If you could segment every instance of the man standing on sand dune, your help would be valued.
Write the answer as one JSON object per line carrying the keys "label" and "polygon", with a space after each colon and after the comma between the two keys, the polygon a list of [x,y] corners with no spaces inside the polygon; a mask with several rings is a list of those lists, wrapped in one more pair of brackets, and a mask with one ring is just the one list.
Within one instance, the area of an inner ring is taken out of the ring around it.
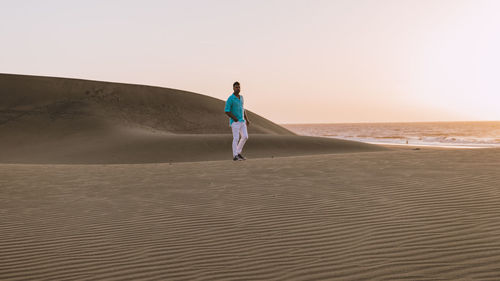
{"label": "man standing on sand dune", "polygon": [[248,138],[247,126],[250,126],[250,122],[248,118],[244,109],[244,101],[243,96],[240,95],[240,82],[233,82],[233,93],[226,102],[225,107],[225,112],[230,118],[230,127],[232,128],[233,140],[232,145],[233,157],[233,161],[241,161],[246,159],[241,153],[244,146]]}

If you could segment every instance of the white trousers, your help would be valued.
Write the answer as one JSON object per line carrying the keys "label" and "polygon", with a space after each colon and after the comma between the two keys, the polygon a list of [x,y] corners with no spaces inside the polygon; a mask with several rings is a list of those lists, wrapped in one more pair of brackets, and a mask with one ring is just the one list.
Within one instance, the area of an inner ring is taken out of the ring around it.
{"label": "white trousers", "polygon": [[[246,121],[240,122],[242,121],[238,122],[233,122],[231,125],[233,137],[232,148],[233,153],[233,157],[241,153],[244,146],[248,138],[248,134],[247,130]],[[240,137],[241,134],[241,139]]]}

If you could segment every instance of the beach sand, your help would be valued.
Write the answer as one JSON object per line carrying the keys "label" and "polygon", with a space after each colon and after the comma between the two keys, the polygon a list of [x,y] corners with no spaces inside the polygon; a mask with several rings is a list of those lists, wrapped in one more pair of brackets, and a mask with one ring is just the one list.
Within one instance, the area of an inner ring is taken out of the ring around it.
{"label": "beach sand", "polygon": [[500,278],[500,175],[499,149],[455,150],[424,149],[418,151],[408,150],[253,159],[241,162],[215,161],[183,163],[104,165],[54,165],[0,164],[1,199],[0,279],[76,280],[228,280],[249,279],[274,280],[496,280]]}
{"label": "beach sand", "polygon": [[500,149],[452,149],[400,147],[390,148],[343,140],[299,136],[251,112],[250,137],[243,152],[250,160],[233,162],[227,116],[222,111],[225,102],[210,97],[172,89],[72,79],[0,74],[0,280],[500,280]]}

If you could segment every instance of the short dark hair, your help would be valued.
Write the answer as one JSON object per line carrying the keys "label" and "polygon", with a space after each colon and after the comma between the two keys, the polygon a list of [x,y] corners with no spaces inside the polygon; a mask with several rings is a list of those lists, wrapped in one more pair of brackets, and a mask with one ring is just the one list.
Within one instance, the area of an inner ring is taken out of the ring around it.
{"label": "short dark hair", "polygon": [[239,86],[241,84],[237,81],[233,83],[233,87],[237,85]]}

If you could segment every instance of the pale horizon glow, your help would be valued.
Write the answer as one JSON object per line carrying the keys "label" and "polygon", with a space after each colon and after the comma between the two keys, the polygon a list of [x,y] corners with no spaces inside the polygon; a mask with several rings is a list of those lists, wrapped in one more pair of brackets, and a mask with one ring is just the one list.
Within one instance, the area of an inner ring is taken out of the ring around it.
{"label": "pale horizon glow", "polygon": [[63,77],[150,85],[186,90],[225,100],[232,92],[232,83],[240,80],[247,109],[278,123],[413,122],[438,121],[467,121],[500,120],[500,85],[498,78],[500,63],[500,0],[423,0],[267,1],[59,1],[10,1],[2,4],[0,34],[2,39],[0,73],[8,73]]}

